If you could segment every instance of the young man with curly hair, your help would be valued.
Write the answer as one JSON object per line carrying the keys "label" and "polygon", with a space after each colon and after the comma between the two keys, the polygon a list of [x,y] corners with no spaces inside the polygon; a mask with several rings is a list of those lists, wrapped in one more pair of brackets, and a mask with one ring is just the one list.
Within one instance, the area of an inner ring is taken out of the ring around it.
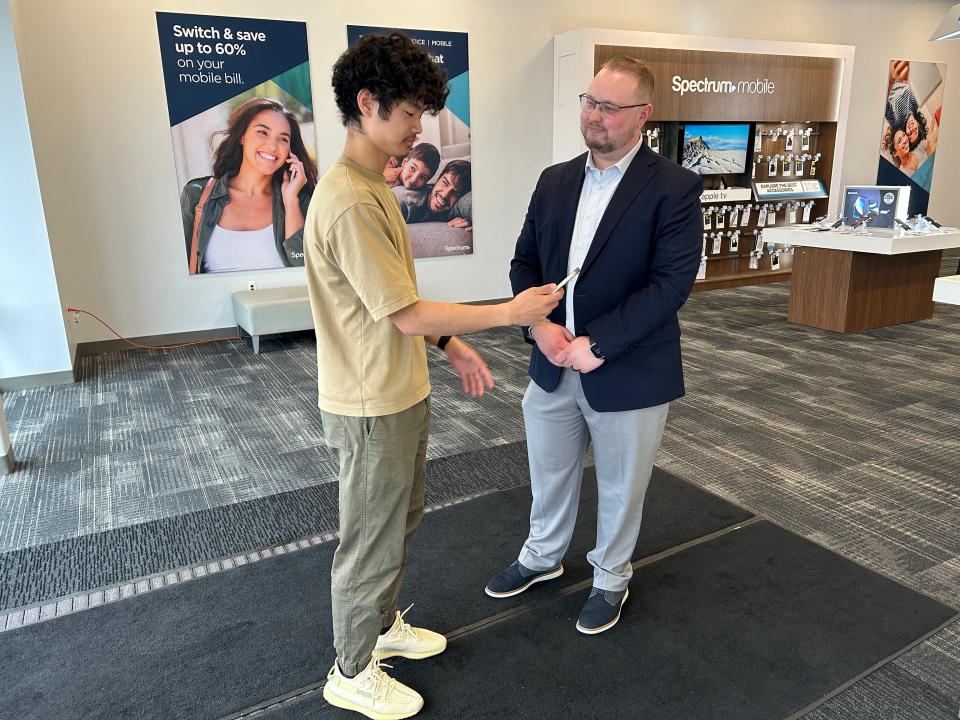
{"label": "young man with curly hair", "polygon": [[562,297],[553,284],[530,288],[510,301],[495,305],[471,306],[424,301],[418,296],[411,244],[398,203],[382,175],[390,156],[406,155],[421,131],[421,114],[440,112],[447,96],[446,76],[421,49],[401,34],[368,35],[335,62],[332,81],[336,102],[347,132],[344,152],[319,181],[307,215],[304,233],[305,268],[317,338],[319,404],[327,443],[339,453],[340,541],[333,560],[331,583],[334,643],[337,656],[322,693],[329,703],[377,719],[410,717],[423,707],[421,695],[385,674],[379,661],[396,655],[419,660],[443,652],[447,641],[442,635],[409,625],[395,607],[412,538],[423,512],[430,387],[424,339],[439,346],[460,375],[465,392],[477,397],[494,385],[490,372],[477,353],[454,335],[505,325],[527,326],[550,314]]}

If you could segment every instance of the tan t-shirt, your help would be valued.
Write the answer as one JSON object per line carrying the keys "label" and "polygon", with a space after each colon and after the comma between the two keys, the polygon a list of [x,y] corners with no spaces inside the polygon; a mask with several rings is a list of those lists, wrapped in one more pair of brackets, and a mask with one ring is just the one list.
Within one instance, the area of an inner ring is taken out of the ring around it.
{"label": "tan t-shirt", "polygon": [[396,197],[387,187],[382,174],[374,173],[342,155],[318,182],[304,224],[304,247],[306,274],[317,339],[318,405],[325,412],[353,416],[380,416],[403,411],[427,397],[431,391],[423,337],[403,335],[388,316],[418,300],[412,248]]}

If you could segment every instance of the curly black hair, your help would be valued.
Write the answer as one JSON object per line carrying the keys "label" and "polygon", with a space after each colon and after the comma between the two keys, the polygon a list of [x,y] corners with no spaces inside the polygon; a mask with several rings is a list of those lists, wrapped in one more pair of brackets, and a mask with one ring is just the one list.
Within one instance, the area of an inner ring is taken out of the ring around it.
{"label": "curly black hair", "polygon": [[[888,131],[882,138],[883,147],[888,153],[893,163],[899,168],[901,165],[901,161],[896,151],[896,135],[899,131],[906,135],[906,128],[902,125],[891,126]],[[912,151],[912,147],[909,149]]]}
{"label": "curly black hair", "polygon": [[334,64],[332,78],[335,99],[343,124],[359,123],[360,113],[356,99],[359,91],[368,89],[379,103],[379,114],[385,121],[397,103],[409,100],[423,105],[427,111],[435,114],[442,110],[449,92],[446,72],[438,67],[427,53],[403,34],[394,32],[387,36],[367,34],[354,46],[345,51]]}
{"label": "curly black hair", "polygon": [[923,140],[927,138],[928,130],[926,119],[922,111],[918,109],[910,113],[904,121],[904,130],[906,127],[906,122],[911,113],[913,115],[918,125],[918,133],[917,142],[910,142],[910,149],[914,150]]}

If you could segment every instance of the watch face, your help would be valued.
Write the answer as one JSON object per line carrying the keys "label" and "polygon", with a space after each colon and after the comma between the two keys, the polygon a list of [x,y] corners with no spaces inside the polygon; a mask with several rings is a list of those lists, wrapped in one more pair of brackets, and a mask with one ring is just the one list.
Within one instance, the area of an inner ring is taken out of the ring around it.
{"label": "watch face", "polygon": [[589,346],[591,351],[596,358],[600,359],[604,359],[604,357],[598,346],[596,341]]}

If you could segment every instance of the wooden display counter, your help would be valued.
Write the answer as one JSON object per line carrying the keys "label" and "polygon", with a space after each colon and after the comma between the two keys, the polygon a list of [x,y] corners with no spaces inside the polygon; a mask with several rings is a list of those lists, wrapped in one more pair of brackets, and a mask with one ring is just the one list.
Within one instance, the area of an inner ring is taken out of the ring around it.
{"label": "wooden display counter", "polygon": [[942,250],[960,246],[960,232],[946,232],[929,235],[896,237],[893,233],[879,231],[866,235],[827,231],[819,232],[796,228],[774,228],[764,232],[765,241],[795,246],[788,322],[844,333],[932,318],[934,284],[940,269]]}

